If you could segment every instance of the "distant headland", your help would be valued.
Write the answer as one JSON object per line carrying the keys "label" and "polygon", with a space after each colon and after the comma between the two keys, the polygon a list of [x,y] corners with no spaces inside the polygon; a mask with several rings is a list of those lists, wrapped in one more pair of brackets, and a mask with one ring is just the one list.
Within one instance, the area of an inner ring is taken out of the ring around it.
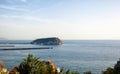
{"label": "distant headland", "polygon": [[56,37],[50,37],[48,38],[43,38],[37,39],[31,42],[31,44],[35,44],[44,45],[59,45],[63,44],[63,41]]}

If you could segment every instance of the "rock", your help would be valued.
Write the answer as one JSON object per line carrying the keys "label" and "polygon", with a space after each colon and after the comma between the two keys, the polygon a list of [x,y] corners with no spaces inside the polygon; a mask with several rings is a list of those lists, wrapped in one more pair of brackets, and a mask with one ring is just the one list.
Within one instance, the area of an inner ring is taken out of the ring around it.
{"label": "rock", "polygon": [[9,74],[9,72],[4,66],[4,64],[1,60],[0,63],[0,74]]}
{"label": "rock", "polygon": [[60,72],[60,68],[56,67],[53,62],[52,60],[47,60],[49,61],[42,61],[45,63],[46,67],[51,67],[52,72],[56,73],[54,74],[59,74]]}
{"label": "rock", "polygon": [[31,42],[31,44],[35,44],[46,45],[59,45],[63,44],[63,40],[62,42],[59,38],[55,37],[50,37],[52,38],[45,38],[37,39]]}
{"label": "rock", "polygon": [[14,74],[18,73],[18,68],[20,67],[17,66],[15,67],[11,70],[9,74]]}
{"label": "rock", "polygon": [[0,71],[4,68],[4,64],[3,61],[0,61]]}

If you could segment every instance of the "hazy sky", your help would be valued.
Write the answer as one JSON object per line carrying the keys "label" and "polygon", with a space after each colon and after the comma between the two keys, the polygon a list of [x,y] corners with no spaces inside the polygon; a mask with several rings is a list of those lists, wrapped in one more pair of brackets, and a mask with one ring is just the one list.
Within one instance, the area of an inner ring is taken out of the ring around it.
{"label": "hazy sky", "polygon": [[59,37],[62,39],[120,39],[120,0],[0,0],[0,37],[10,39],[33,39],[45,37]]}

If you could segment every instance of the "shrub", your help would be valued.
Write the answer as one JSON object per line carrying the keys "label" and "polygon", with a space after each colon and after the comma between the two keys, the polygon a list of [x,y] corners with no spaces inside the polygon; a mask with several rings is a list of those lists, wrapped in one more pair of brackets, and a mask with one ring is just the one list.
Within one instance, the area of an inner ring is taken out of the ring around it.
{"label": "shrub", "polygon": [[65,71],[64,70],[62,67],[61,70],[60,74],[80,74],[76,71],[70,71],[69,69]]}
{"label": "shrub", "polygon": [[17,70],[19,70],[17,71],[21,73],[19,74],[44,74],[42,73],[46,74],[43,72],[46,72],[45,69],[46,71],[44,63],[39,60],[39,58],[35,57],[31,54],[29,54],[28,57],[21,62]]}
{"label": "shrub", "polygon": [[84,74],[92,74],[91,71],[87,71],[89,72],[84,72]]}
{"label": "shrub", "polygon": [[110,67],[109,67],[104,71],[103,70],[102,74],[116,74],[116,73],[114,69]]}
{"label": "shrub", "polygon": [[47,62],[50,64],[46,64],[46,62],[45,61],[41,61],[39,58],[35,57],[31,54],[29,54],[27,58],[22,61],[17,69],[17,71],[21,74],[60,74],[56,72],[56,68],[52,66],[54,66],[55,65],[51,64],[51,62]]}

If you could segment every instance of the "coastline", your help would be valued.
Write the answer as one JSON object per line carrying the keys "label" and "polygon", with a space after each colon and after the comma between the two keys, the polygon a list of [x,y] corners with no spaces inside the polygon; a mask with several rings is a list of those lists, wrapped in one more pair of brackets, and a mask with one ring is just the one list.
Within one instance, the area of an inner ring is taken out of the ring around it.
{"label": "coastline", "polygon": [[[102,41],[94,41],[80,40],[76,41],[72,40],[64,40],[64,44],[59,46],[51,46],[54,48],[51,50],[38,49],[32,50],[14,50],[1,50],[0,55],[1,60],[3,60],[4,61],[6,66],[9,70],[15,66],[19,64],[20,60],[27,56],[28,53],[34,53],[32,54],[38,57],[41,57],[41,59],[47,60],[45,59],[49,57],[55,62],[56,66],[60,67],[64,67],[65,69],[69,68],[71,70],[75,70],[81,73],[85,72],[86,71],[91,71],[95,74],[100,74],[103,69],[105,69],[110,66],[111,67],[113,67],[116,61],[119,57],[120,41]],[[50,46],[39,45],[23,44],[14,44],[15,46],[15,48],[26,48],[43,47],[52,47]],[[1,49],[4,48],[6,47],[1,47]],[[89,68],[86,66],[89,65]],[[5,48],[9,48],[9,47],[7,47]],[[68,62],[69,60],[69,64]],[[114,53],[116,54],[113,54]]]}

